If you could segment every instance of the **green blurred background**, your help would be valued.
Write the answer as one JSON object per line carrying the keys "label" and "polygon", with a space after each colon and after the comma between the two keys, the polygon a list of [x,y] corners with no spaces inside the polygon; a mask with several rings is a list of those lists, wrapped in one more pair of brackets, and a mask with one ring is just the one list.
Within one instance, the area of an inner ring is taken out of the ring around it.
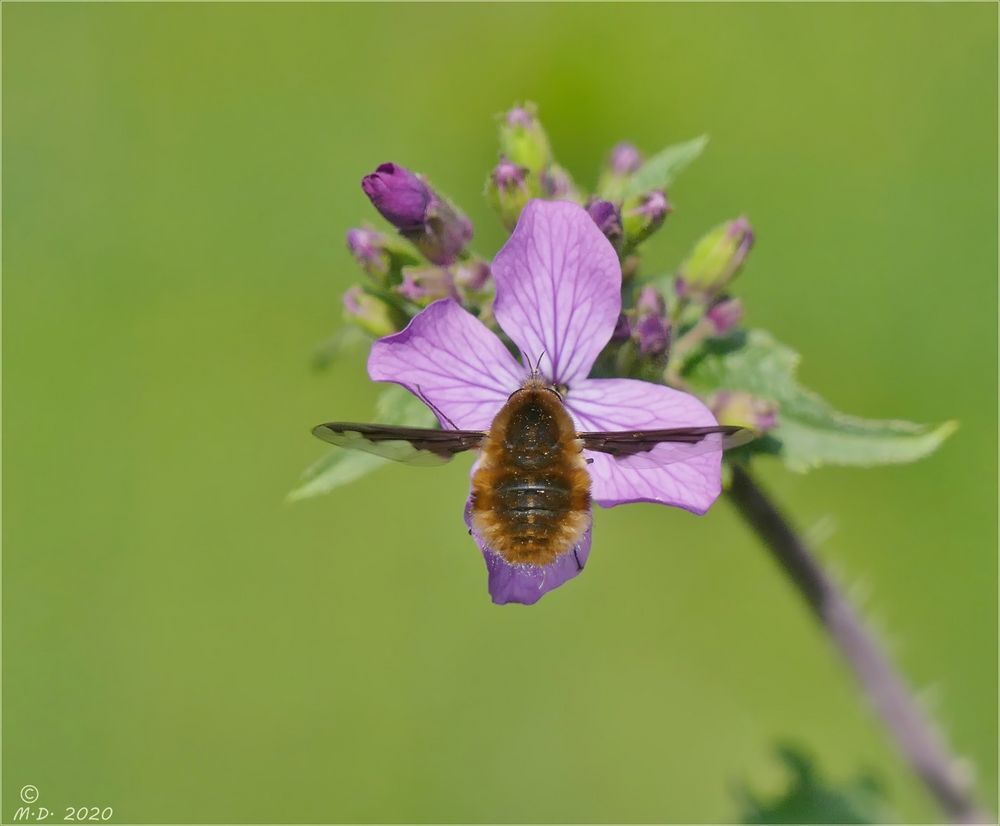
{"label": "green blurred background", "polygon": [[307,432],[318,420],[370,418],[377,389],[367,381],[360,351],[320,376],[309,371],[311,349],[340,325],[339,293],[358,277],[342,242],[346,228],[377,217],[360,192],[360,176],[390,158],[426,173],[476,220],[478,250],[491,255],[504,237],[480,193],[495,156],[494,115],[520,99],[536,100],[561,162],[591,185],[607,146],[627,136],[647,151],[708,131],[713,142],[670,192],[677,209],[646,258],[660,268],[675,265],[703,229],[745,210],[759,241],[739,285],[750,319],[803,352],[802,380],[851,413],[963,425],[938,454],[916,466],[792,475],[769,463],[762,476],[805,529],[831,517],[837,529],[819,551],[844,582],[862,585],[864,610],[978,775],[985,803],[997,805],[996,475],[997,11],[995,5],[12,5],[3,8],[4,404],[3,821],[10,821],[26,782],[60,818],[66,805],[113,805],[117,821],[729,821],[741,815],[732,790],[745,782],[763,795],[781,793],[785,775],[773,752],[779,740],[805,748],[831,784],[874,773],[899,819],[934,820],[938,811],[906,769],[785,579],[724,502],[703,519],[647,504],[599,512],[587,574],[528,609],[490,604],[483,565],[461,522],[468,462],[433,471],[394,466],[324,499],[285,504],[301,469],[325,451]]}

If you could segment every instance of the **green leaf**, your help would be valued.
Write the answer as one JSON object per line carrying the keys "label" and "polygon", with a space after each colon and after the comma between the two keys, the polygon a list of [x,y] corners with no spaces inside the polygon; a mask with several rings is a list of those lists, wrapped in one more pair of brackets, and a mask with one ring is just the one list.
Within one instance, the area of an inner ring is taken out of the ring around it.
{"label": "green leaf", "polygon": [[671,185],[677,176],[682,171],[701,154],[708,142],[708,135],[703,135],[683,143],[669,146],[650,158],[628,180],[625,184],[623,197],[627,198],[653,189],[664,189]]}
{"label": "green leaf", "polygon": [[682,376],[689,388],[705,398],[720,390],[740,390],[777,403],[780,408],[777,427],[749,446],[753,451],[778,454],[790,469],[800,472],[823,465],[864,466],[911,462],[929,455],[958,427],[952,420],[936,426],[892,420],[869,420],[837,412],[818,395],[800,386],[794,378],[800,356],[764,331],[755,330],[724,340],[710,343],[702,353],[683,367]]}
{"label": "green leaf", "polygon": [[871,773],[865,772],[843,782],[830,782],[821,775],[812,759],[795,746],[784,744],[777,749],[779,757],[785,767],[788,781],[784,790],[776,794],[761,796],[755,795],[745,783],[734,789],[740,809],[739,822],[747,824],[805,824],[814,823],[869,824],[894,822],[895,818],[886,803],[884,788]]}
{"label": "green leaf", "polygon": [[[391,461],[365,452],[344,450],[331,447],[323,457],[306,469],[298,486],[287,495],[290,502],[321,495],[354,481],[386,464]],[[376,403],[376,421],[381,424],[420,427],[433,427],[436,423],[436,417],[421,401],[399,385],[391,384],[382,391]]]}

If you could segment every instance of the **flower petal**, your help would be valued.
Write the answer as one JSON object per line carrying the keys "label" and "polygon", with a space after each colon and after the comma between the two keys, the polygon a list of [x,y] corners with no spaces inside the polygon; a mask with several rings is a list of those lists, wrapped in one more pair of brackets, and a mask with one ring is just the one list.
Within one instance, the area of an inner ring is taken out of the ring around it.
{"label": "flower petal", "polygon": [[550,564],[544,567],[509,563],[499,554],[491,550],[471,528],[471,498],[465,508],[465,521],[482,554],[488,570],[488,587],[492,600],[496,604],[516,603],[533,604],[546,594],[582,572],[590,553],[592,528],[588,527],[574,551],[563,554]]}
{"label": "flower petal", "polygon": [[492,271],[496,281],[495,317],[531,364],[540,359],[541,372],[557,384],[571,384],[585,377],[615,329],[621,306],[621,270],[616,252],[584,209],[574,203],[531,200],[523,210],[513,234],[494,259]]}
{"label": "flower petal", "polygon": [[398,383],[425,400],[451,422],[442,421],[442,425],[471,430],[486,430],[510,394],[520,386],[526,371],[510,354],[497,336],[453,299],[449,298],[434,302],[417,315],[403,331],[376,341],[372,346],[368,361],[368,373],[373,380]]}
{"label": "flower petal", "polygon": [[[632,502],[654,502],[680,507],[697,514],[703,514],[721,493],[721,437],[717,448],[666,444],[643,455],[643,464],[613,458],[600,452],[585,451],[593,461],[589,466],[592,479],[592,499],[605,508]],[[590,379],[572,386],[565,402],[574,416],[581,431],[612,431],[643,430],[717,425],[716,419],[705,405],[692,395],[657,384],[629,379]]]}

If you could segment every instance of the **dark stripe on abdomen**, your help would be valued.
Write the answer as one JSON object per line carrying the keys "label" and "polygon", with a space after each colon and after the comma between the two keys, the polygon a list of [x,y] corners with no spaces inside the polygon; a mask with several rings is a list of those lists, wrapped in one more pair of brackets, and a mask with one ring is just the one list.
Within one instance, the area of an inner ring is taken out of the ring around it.
{"label": "dark stripe on abdomen", "polygon": [[550,536],[559,530],[562,520],[570,510],[571,492],[563,479],[550,475],[530,475],[517,474],[498,481],[495,487],[495,513],[507,528],[512,540],[518,541],[538,541]]}

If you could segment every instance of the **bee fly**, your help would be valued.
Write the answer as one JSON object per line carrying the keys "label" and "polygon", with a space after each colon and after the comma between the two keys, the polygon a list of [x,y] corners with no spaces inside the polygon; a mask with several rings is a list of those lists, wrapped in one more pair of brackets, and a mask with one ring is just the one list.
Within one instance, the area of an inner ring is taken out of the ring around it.
{"label": "bee fly", "polygon": [[479,464],[472,477],[471,526],[485,544],[511,564],[546,565],[577,546],[590,524],[590,478],[583,450],[596,451],[613,457],[623,468],[636,469],[656,467],[743,444],[754,437],[751,431],[738,427],[723,426],[611,432],[577,432],[559,391],[541,378],[536,370],[512,393],[486,432],[454,429],[428,429],[339,422],[320,424],[311,431],[321,440],[345,448],[357,449],[414,465],[442,465],[459,452],[480,449]]}

